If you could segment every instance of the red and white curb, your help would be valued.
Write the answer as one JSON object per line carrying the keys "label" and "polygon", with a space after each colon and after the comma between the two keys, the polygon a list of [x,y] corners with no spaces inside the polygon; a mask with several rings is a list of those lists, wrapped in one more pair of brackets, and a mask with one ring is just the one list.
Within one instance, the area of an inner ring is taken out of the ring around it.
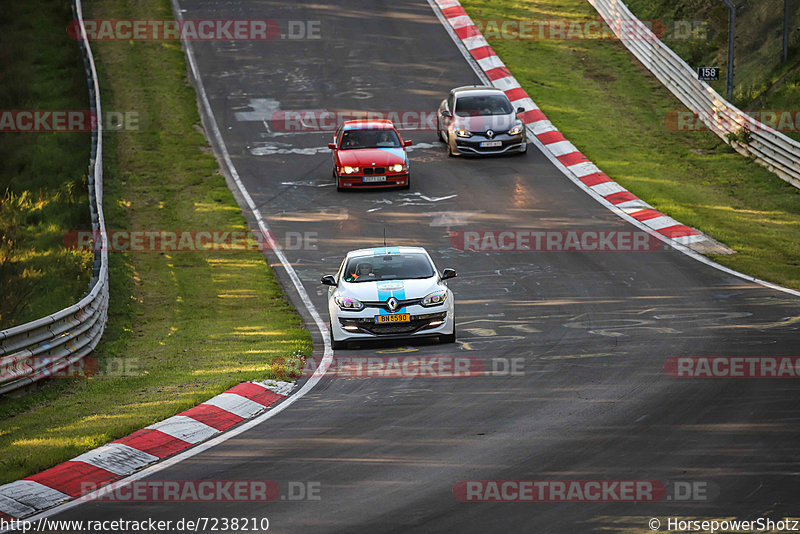
{"label": "red and white curb", "polygon": [[287,382],[269,380],[264,382],[248,382],[242,383],[186,411],[83,454],[47,470],[0,487],[0,519],[23,518],[95,490],[101,486],[129,475],[149,465],[193,446],[225,431],[241,422],[254,417],[289,395],[295,384]]}
{"label": "red and white curb", "polygon": [[429,0],[433,5],[438,6],[440,14],[450,26],[451,34],[463,44],[472,60],[483,72],[492,85],[503,90],[515,108],[524,107],[526,111],[518,115],[539,141],[576,179],[602,198],[646,227],[682,245],[691,245],[710,240],[706,236],[695,230],[658,211],[607,176],[572,144],[564,136],[551,122],[520,85],[489,45],[458,0]]}

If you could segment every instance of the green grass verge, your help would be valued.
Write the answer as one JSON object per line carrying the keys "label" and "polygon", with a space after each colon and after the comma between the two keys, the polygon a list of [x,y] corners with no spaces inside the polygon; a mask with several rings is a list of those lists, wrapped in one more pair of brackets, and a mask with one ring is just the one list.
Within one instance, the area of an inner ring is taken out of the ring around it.
{"label": "green grass verge", "polygon": [[[86,293],[91,273],[92,254],[65,249],[63,245],[64,236],[70,229],[91,229],[86,178],[90,151],[90,134],[65,132],[16,133],[0,132],[0,274],[0,329],[8,328],[55,312],[76,302]],[[60,0],[44,0],[37,2],[11,2],[4,6],[0,21],[0,110],[88,110],[88,97],[80,51],[66,33],[66,23],[71,17],[70,5]]]}
{"label": "green grass verge", "polygon": [[[52,379],[34,393],[0,401],[0,484],[41,471],[92,448],[187,409],[242,381],[283,377],[285,361],[298,352],[306,356],[311,350],[310,338],[260,252],[111,253],[111,301],[106,335],[94,353],[99,369],[98,375],[87,379]],[[100,72],[104,109],[139,112],[141,130],[105,134],[105,206],[109,229],[245,230],[246,224],[201,131],[194,90],[187,80],[185,61],[179,43],[103,42],[92,44]],[[87,19],[172,19],[168,0],[104,0],[86,4]],[[50,30],[63,32],[69,19],[57,21]]]}
{"label": "green grass verge", "polygon": [[[697,228],[734,249],[737,254],[712,257],[720,263],[749,274],[794,288],[800,288],[800,192],[759,165],[739,155],[709,132],[676,132],[667,127],[665,119],[671,112],[685,109],[619,42],[594,40],[550,41],[489,39],[492,46],[520,83],[566,137],[612,178],[659,210],[686,224]],[[473,20],[583,19],[598,16],[584,0],[461,0]]]}

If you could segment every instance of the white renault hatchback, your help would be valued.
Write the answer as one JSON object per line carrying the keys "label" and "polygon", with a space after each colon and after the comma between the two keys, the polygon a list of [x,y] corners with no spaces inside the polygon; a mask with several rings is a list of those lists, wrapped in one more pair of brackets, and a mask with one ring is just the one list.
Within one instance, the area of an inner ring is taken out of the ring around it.
{"label": "white renault hatchback", "polygon": [[329,286],[328,305],[333,349],[344,348],[347,342],[368,339],[395,339],[429,337],[438,337],[441,342],[454,343],[456,335],[453,294],[444,281],[457,275],[454,269],[444,269],[440,274],[426,250],[420,247],[380,247],[352,251],[347,254],[337,274],[322,276],[321,283]]}

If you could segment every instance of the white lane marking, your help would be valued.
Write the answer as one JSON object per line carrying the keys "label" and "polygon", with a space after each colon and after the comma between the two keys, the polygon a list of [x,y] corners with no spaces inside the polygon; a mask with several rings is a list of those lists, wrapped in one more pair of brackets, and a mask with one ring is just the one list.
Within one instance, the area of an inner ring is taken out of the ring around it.
{"label": "white lane marking", "polygon": [[285,155],[291,154],[300,155],[314,155],[328,153],[331,151],[326,147],[294,148],[280,148],[272,146],[264,146],[262,147],[250,147],[248,150],[252,156]]}
{"label": "white lane marking", "polygon": [[125,475],[154,462],[158,461],[158,457],[121,443],[109,443],[80,455],[72,459],[72,461],[80,461],[111,472],[118,475]]}
{"label": "white lane marking", "polygon": [[204,404],[215,406],[245,419],[249,418],[265,409],[265,406],[240,395],[232,393],[222,393],[203,403]]}
{"label": "white lane marking", "polygon": [[334,132],[333,130],[329,131],[323,130],[294,131],[288,132],[279,132],[271,130],[266,122],[264,122],[266,133],[260,134],[264,137],[274,138],[275,137],[293,136],[314,135],[321,135],[332,136]]}
{"label": "white lane marking", "polygon": [[34,481],[30,480],[18,480],[2,486],[2,495],[7,498],[34,509],[38,509],[47,508],[70,498],[70,496],[66,494]]}
{"label": "white lane marking", "polygon": [[193,444],[198,443],[220,432],[216,429],[187,416],[177,415],[146,427],[146,428],[160,431],[173,437]]}
{"label": "white lane marking", "polygon": [[[197,92],[201,102],[204,117],[218,146],[231,178],[254,216],[262,232],[266,236],[271,249],[278,258],[280,264],[285,269],[306,309],[318,328],[324,344],[323,357],[313,374],[295,394],[285,398],[280,404],[258,416],[205,442],[135,473],[117,482],[121,486],[146,477],[173,466],[249,430],[275,416],[296,402],[316,386],[329,367],[333,356],[329,331],[315,307],[295,270],[275,241],[260,212],[242,182],[229,154],[214,116],[195,60],[191,41],[182,40],[189,66],[197,85]],[[80,501],[70,501],[29,518],[33,521],[59,513],[102,496],[102,488],[83,496]],[[183,15],[177,0],[170,0],[178,23],[183,22]]]}
{"label": "white lane marking", "polygon": [[433,203],[453,198],[458,196],[458,194],[453,194],[448,196],[440,197],[430,197],[423,195],[419,192],[412,193],[402,193],[401,196],[407,196],[418,197],[429,202]]}
{"label": "white lane marking", "polygon": [[252,111],[245,111],[243,112],[237,111],[233,113],[237,121],[247,122],[249,121],[256,122],[268,120],[274,112],[280,110],[280,104],[277,100],[270,98],[249,98],[249,107],[253,108]]}
{"label": "white lane marking", "polygon": [[438,148],[439,146],[438,144],[434,144],[421,142],[419,143],[415,143],[412,145],[406,148],[407,153],[408,152],[413,152],[414,149],[423,149]]}
{"label": "white lane marking", "polygon": [[328,183],[320,183],[310,180],[303,181],[297,181],[281,182],[281,185],[298,186],[321,187],[326,187],[336,185],[332,182]]}

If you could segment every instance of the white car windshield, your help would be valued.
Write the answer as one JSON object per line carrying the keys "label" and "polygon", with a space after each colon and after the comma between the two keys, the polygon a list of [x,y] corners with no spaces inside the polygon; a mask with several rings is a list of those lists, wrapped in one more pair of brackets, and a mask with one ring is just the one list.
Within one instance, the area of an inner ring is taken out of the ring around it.
{"label": "white car windshield", "polygon": [[435,272],[433,265],[425,254],[417,253],[401,254],[392,254],[354,257],[347,262],[343,276],[344,280],[349,283],[357,283],[384,280],[422,279],[434,276]]}
{"label": "white car windshield", "polygon": [[360,130],[345,130],[342,134],[342,139],[339,148],[340,150],[373,148],[400,148],[401,146],[397,133],[393,130],[389,129],[364,129]]}

